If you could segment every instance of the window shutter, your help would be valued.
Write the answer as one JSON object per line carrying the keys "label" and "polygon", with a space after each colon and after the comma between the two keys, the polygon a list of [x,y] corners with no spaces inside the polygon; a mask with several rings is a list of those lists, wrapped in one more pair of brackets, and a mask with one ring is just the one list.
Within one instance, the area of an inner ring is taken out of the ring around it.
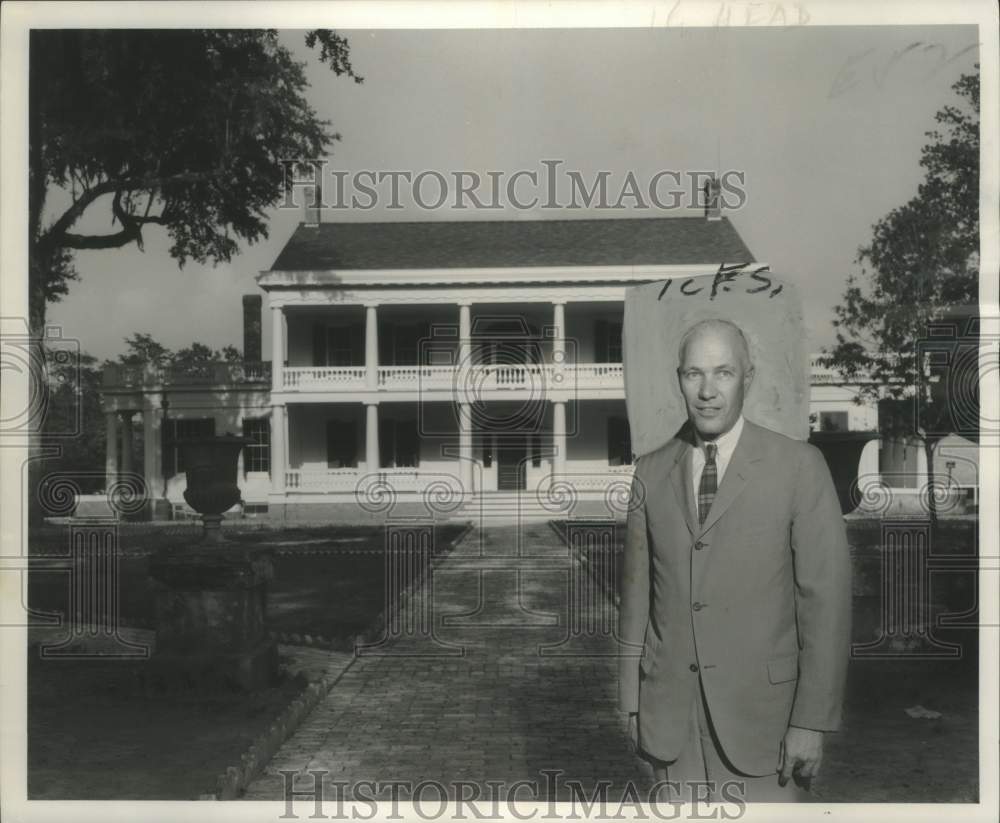
{"label": "window shutter", "polygon": [[418,349],[418,363],[422,365],[429,365],[431,361],[431,354],[433,346],[431,344],[431,323],[429,320],[423,322],[419,332]]}
{"label": "window shutter", "polygon": [[419,442],[418,428],[416,419],[400,421],[397,428],[398,448],[399,465],[418,467],[419,463]]}
{"label": "window shutter", "polygon": [[327,366],[326,328],[324,323],[318,321],[314,324],[313,331],[313,366]]}
{"label": "window shutter", "polygon": [[606,320],[598,318],[595,322],[594,345],[594,363],[606,363],[608,352],[608,324]]}
{"label": "window shutter", "polygon": [[394,326],[387,324],[379,330],[378,339],[378,357],[379,365],[397,365],[394,355],[394,347],[393,343],[394,331]]}
{"label": "window shutter", "polygon": [[395,466],[395,429],[393,420],[379,420],[379,453],[381,466],[391,467]]}
{"label": "window shutter", "polygon": [[335,420],[327,420],[326,425],[327,460],[328,468],[334,468],[339,467],[340,460],[339,449],[339,423]]}
{"label": "window shutter", "polygon": [[608,464],[613,466],[624,465],[631,463],[631,453],[629,427],[627,419],[620,417],[609,417],[607,421]]}
{"label": "window shutter", "polygon": [[353,467],[357,467],[358,461],[358,427],[356,421],[346,421],[341,427],[344,439],[344,461],[346,466]]}
{"label": "window shutter", "polygon": [[613,322],[608,325],[609,330],[608,353],[608,362],[619,363],[622,361],[622,342],[623,324],[620,322]]}
{"label": "window shutter", "polygon": [[350,352],[348,360],[344,365],[352,366],[365,365],[365,329],[363,325],[355,324],[350,327],[348,339],[349,343]]}

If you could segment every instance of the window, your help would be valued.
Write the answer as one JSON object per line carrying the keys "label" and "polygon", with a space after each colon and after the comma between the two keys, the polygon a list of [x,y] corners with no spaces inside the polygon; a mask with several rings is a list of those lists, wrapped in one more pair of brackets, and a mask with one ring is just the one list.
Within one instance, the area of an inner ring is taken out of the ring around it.
{"label": "window", "polygon": [[629,424],[626,417],[608,417],[607,425],[608,465],[613,466],[628,465],[634,463],[634,456],[632,450]]}
{"label": "window", "polygon": [[819,430],[825,432],[844,432],[848,431],[848,412],[844,411],[823,411],[819,413]]}
{"label": "window", "polygon": [[542,454],[542,441],[540,433],[533,433],[530,438],[531,456],[531,465],[536,468],[541,466]]}
{"label": "window", "polygon": [[251,418],[243,420],[243,436],[255,442],[244,447],[244,472],[270,472],[270,421],[266,418]]}
{"label": "window", "polygon": [[326,426],[327,450],[327,462],[328,468],[352,468],[357,467],[357,453],[358,449],[357,434],[357,427],[356,422],[333,419],[329,419]]}
{"label": "window", "polygon": [[429,323],[424,322],[394,324],[387,327],[384,332],[385,344],[380,361],[387,365],[416,365],[428,359],[429,351],[426,347],[421,359],[421,342],[430,337]]}
{"label": "window", "polygon": [[380,440],[379,449],[382,466],[387,467],[419,467],[419,439],[417,423],[416,419],[392,420],[380,420],[379,429],[379,436]]}
{"label": "window", "polygon": [[622,336],[623,322],[604,319],[598,319],[595,323],[595,333],[594,338],[595,344],[594,361],[598,363],[622,363]]}
{"label": "window", "polygon": [[340,326],[333,326],[327,328],[327,365],[334,366],[348,366],[353,365],[352,335],[350,327]]}
{"label": "window", "polygon": [[186,470],[179,441],[193,437],[210,436],[215,436],[215,418],[177,419],[167,418],[162,434],[163,474],[168,477],[181,473]]}
{"label": "window", "polygon": [[336,366],[341,367],[359,365],[356,361],[356,354],[360,357],[361,348],[360,343],[360,329],[353,326],[343,325],[329,325],[319,321],[314,327],[313,334],[313,348],[314,364],[318,366]]}

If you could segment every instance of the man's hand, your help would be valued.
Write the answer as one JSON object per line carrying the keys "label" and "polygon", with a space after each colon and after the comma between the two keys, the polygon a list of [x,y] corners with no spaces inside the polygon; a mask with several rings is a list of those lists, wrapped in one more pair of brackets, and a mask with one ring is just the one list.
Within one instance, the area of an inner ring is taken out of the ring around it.
{"label": "man's hand", "polygon": [[633,753],[638,754],[639,750],[638,735],[638,713],[633,712],[629,714],[628,726],[628,730],[630,742]]}
{"label": "man's hand", "polygon": [[793,726],[789,726],[780,747],[778,767],[779,775],[779,785],[785,786],[794,773],[806,787],[812,779],[817,776],[822,758],[823,732]]}

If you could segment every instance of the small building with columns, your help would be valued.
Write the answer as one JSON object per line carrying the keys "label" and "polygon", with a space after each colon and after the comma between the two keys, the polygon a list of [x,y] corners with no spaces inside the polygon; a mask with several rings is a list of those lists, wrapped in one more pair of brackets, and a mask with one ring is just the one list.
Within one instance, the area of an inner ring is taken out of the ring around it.
{"label": "small building with columns", "polygon": [[[625,290],[629,285],[717,272],[720,265],[757,262],[729,220],[709,210],[705,216],[630,219],[301,223],[274,262],[256,278],[266,298],[272,332],[270,361],[262,355],[262,295],[244,296],[244,361],[217,363],[183,373],[109,366],[104,375],[108,486],[121,473],[135,472],[133,418],[141,414],[142,476],[153,513],[165,515],[183,504],[184,468],[177,442],[191,435],[232,432],[250,438],[238,469],[245,511],[288,520],[324,518],[324,504],[364,505],[388,495],[402,499],[432,496],[458,511],[477,497],[517,495],[539,506],[565,479],[575,495],[600,499],[631,480],[632,456],[624,393],[621,342]],[[811,408],[818,430],[878,430],[877,404],[856,402],[858,392],[813,360]],[[885,444],[873,440],[862,455],[861,474],[877,475]]]}

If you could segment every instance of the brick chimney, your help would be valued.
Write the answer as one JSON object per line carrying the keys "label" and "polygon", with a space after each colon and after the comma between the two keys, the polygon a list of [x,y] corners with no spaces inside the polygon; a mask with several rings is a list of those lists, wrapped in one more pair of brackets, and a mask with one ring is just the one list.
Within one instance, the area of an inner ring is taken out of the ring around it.
{"label": "brick chimney", "polygon": [[318,168],[314,164],[313,169],[313,184],[306,193],[306,202],[304,208],[304,226],[311,228],[318,227],[321,222],[321,213],[323,204],[322,181],[322,173],[323,167],[321,163]]}
{"label": "brick chimney", "polygon": [[248,362],[260,362],[262,358],[262,297],[258,294],[248,294],[243,296],[244,349],[243,354],[244,360]]}
{"label": "brick chimney", "polygon": [[713,176],[705,183],[705,216],[708,221],[717,221],[721,220],[721,186],[717,178]]}

